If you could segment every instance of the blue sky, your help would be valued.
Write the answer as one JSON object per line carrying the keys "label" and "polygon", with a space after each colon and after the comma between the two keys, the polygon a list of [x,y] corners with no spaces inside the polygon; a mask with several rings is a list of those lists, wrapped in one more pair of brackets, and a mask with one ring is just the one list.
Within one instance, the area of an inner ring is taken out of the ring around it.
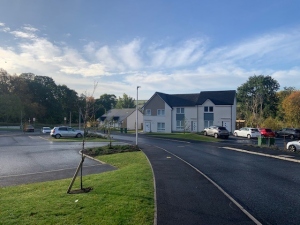
{"label": "blue sky", "polygon": [[142,86],[139,90],[139,99],[148,99],[157,91],[170,94],[179,93],[196,93],[209,90],[235,90],[253,75],[269,75],[278,81],[281,87],[290,86],[300,89],[300,18],[299,13],[300,1],[296,0],[217,0],[153,0],[149,1],[143,0],[51,0],[0,0],[0,67],[11,74],[30,72],[39,75],[52,77],[57,84],[64,84],[80,93],[92,94],[94,82],[98,82],[94,98],[106,93],[120,96],[124,93],[136,98],[136,86]]}

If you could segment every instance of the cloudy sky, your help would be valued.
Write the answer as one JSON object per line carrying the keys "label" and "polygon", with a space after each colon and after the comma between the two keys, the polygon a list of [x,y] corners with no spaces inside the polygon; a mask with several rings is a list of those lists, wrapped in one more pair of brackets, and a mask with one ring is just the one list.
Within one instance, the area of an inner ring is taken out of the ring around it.
{"label": "cloudy sky", "polygon": [[136,98],[136,86],[142,86],[139,90],[139,99],[148,99],[157,91],[170,94],[179,93],[195,93],[208,90],[235,90],[253,75],[270,75],[279,82],[281,87],[290,86],[300,89],[300,18],[299,14],[300,0],[225,0],[97,0],[0,0],[0,67],[10,74],[19,74],[29,72],[39,75],[52,77],[57,84],[64,84],[79,93],[92,93],[94,82],[99,82],[94,97],[107,93],[120,96],[124,93]]}

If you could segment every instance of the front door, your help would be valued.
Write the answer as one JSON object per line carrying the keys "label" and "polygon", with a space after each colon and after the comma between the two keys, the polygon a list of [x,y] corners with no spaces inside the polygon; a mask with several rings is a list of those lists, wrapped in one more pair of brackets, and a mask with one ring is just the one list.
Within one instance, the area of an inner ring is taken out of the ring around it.
{"label": "front door", "polygon": [[145,132],[151,132],[151,122],[145,122]]}
{"label": "front door", "polygon": [[231,131],[231,126],[230,121],[222,121],[223,127],[227,127],[226,128],[230,133]]}

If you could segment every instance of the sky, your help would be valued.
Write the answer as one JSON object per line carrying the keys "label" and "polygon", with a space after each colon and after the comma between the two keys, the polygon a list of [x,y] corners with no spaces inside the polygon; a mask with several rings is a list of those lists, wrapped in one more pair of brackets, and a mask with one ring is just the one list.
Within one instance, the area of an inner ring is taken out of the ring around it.
{"label": "sky", "polygon": [[235,90],[254,75],[269,75],[280,83],[280,88],[293,87],[300,90],[300,1],[296,0],[173,0],[23,0],[0,0],[0,67],[10,74],[33,73],[37,75],[52,77],[56,84],[66,85],[80,94],[88,94],[98,98],[103,94],[114,94],[118,97],[124,93],[136,99],[138,85],[138,98],[147,100],[156,92],[171,94],[198,93],[202,91]]}

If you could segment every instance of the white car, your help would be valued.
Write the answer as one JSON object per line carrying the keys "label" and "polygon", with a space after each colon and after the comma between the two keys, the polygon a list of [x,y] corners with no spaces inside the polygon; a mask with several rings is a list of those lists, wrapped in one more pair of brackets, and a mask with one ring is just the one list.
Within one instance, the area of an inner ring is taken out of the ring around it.
{"label": "white car", "polygon": [[48,133],[52,132],[51,131],[51,128],[49,127],[42,127],[41,131],[43,134]]}
{"label": "white car", "polygon": [[289,150],[293,152],[300,151],[300,141],[298,140],[299,141],[294,141],[288,142],[286,147],[288,151]]}
{"label": "white car", "polygon": [[79,138],[83,137],[84,132],[80,130],[76,130],[70,127],[62,126],[60,127],[55,127],[52,129],[50,134],[51,136],[56,138],[57,139],[63,137],[72,137]]}
{"label": "white car", "polygon": [[233,134],[235,135],[233,136],[240,137],[246,137],[250,139],[251,138],[257,138],[261,135],[258,129],[256,128],[247,127],[243,127],[243,128],[238,129],[240,130],[235,130]]}

